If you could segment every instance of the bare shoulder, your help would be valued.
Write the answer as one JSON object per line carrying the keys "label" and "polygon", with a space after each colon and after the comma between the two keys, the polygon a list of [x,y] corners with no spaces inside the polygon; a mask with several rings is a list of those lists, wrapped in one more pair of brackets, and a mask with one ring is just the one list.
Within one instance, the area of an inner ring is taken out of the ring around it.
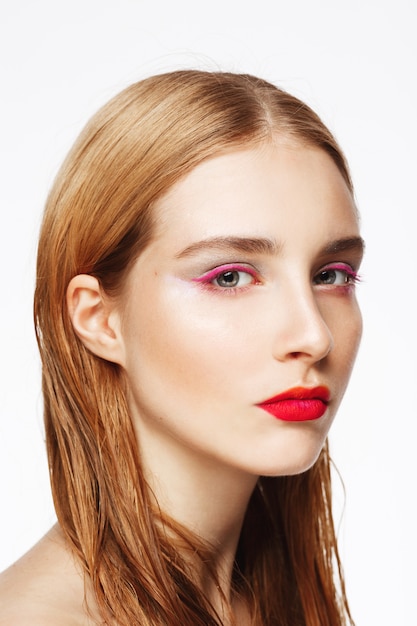
{"label": "bare shoulder", "polygon": [[70,552],[65,546],[65,542],[58,528],[55,527],[25,555],[0,575],[0,626],[80,626],[97,626],[100,622],[90,617],[85,608],[85,597],[83,577],[78,569]]}

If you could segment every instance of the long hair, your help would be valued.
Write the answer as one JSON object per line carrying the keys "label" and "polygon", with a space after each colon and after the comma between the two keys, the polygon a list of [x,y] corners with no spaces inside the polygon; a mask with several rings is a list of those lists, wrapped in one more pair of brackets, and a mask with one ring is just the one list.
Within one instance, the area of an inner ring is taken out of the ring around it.
{"label": "long hair", "polygon": [[[72,277],[83,272],[94,275],[105,292],[116,296],[131,265],[153,237],[153,204],[177,181],[203,160],[225,151],[266,141],[277,133],[305,145],[320,148],[331,156],[352,192],[348,166],[333,136],[311,109],[296,98],[266,82],[253,76],[189,70],[155,76],[130,86],[104,106],[87,124],[62,166],[48,198],[39,243],[34,313],[36,330],[42,362],[45,430],[53,496],[58,520],[71,547],[91,582],[105,624],[153,626],[218,626],[222,622],[198,586],[173,537],[189,544],[203,563],[209,562],[209,547],[156,508],[144,478],[137,443],[129,415],[123,371],[116,365],[92,355],[75,335],[66,305],[66,289]],[[256,626],[339,626],[352,624],[344,587],[331,510],[330,464],[327,443],[313,467],[299,476],[260,478],[248,506],[236,558],[234,583],[247,605]]]}

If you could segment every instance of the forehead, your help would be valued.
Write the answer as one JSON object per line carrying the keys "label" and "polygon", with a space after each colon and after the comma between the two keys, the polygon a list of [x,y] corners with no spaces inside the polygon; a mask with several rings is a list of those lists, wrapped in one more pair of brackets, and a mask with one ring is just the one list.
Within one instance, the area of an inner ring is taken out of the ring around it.
{"label": "forehead", "polygon": [[327,228],[348,228],[348,222],[353,229],[357,221],[357,213],[352,196],[341,173],[329,155],[322,150],[287,141],[278,141],[229,152],[204,161],[174,185],[155,205],[156,237],[163,237],[169,234],[176,237],[179,243],[193,237],[201,238],[227,234],[248,235],[280,234],[291,226],[301,231],[306,223],[314,220]]}

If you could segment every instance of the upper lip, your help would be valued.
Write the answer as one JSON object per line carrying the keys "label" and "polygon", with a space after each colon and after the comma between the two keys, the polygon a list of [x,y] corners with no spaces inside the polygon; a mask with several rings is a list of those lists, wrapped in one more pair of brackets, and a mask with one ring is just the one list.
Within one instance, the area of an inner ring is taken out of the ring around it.
{"label": "upper lip", "polygon": [[295,387],[291,388],[260,403],[260,405],[267,404],[271,404],[286,400],[299,400],[318,399],[326,403],[328,403],[330,399],[330,393],[329,388],[323,385],[312,387]]}

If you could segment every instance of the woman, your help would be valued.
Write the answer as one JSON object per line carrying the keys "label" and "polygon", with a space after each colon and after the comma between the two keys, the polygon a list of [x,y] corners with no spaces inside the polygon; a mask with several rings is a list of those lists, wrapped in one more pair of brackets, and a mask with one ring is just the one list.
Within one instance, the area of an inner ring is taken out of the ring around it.
{"label": "woman", "polygon": [[194,625],[333,626],[352,623],[344,588],[331,512],[331,492],[327,434],[346,387],[361,335],[361,321],[354,290],[363,251],[350,177],[345,160],[332,135],[307,105],[264,81],[247,75],[179,71],[135,83],[102,108],[87,125],[64,163],[48,199],[39,245],[35,309],[35,322],[43,366],[43,388],[47,445],[58,524],[34,549],[2,576],[0,623],[10,626],[24,624]]}

